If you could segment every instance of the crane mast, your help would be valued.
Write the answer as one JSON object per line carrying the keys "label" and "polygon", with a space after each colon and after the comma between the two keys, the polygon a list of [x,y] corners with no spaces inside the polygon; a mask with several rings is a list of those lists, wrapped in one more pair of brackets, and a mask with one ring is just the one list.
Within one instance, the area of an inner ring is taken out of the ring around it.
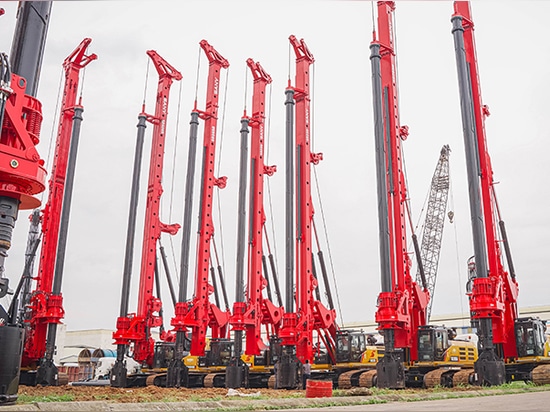
{"label": "crane mast", "polygon": [[405,386],[403,361],[417,359],[417,336],[418,326],[426,324],[427,307],[429,300],[429,294],[425,286],[421,288],[411,277],[411,263],[406,244],[406,213],[407,190],[403,171],[401,142],[408,136],[408,127],[400,125],[396,69],[396,59],[394,39],[393,15],[395,8],[395,1],[378,1],[378,39],[374,38],[371,44],[371,58],[374,112],[379,226],[379,238],[382,291],[379,295],[375,318],[384,336],[385,350],[384,356],[377,365],[378,384],[380,387],[401,388]]}
{"label": "crane mast", "polygon": [[[224,311],[208,299],[214,291],[214,287],[209,283],[209,277],[211,262],[211,243],[213,243],[214,227],[212,218],[214,185],[221,189],[225,187],[227,178],[223,176],[218,178],[214,177],[215,154],[217,129],[220,76],[221,69],[229,68],[229,62],[214,49],[206,40],[201,40],[200,45],[209,60],[209,70],[207,84],[206,109],[202,112],[195,107],[194,111],[204,122],[203,158],[200,203],[199,223],[195,283],[195,292],[191,301],[185,302],[181,300],[176,304],[175,314],[170,323],[178,335],[184,334],[186,330],[191,329],[191,338],[190,355],[195,356],[204,356],[206,344],[206,334],[209,326],[212,329],[212,339],[227,337],[230,312],[228,307]],[[188,262],[181,262],[183,267]],[[180,299],[182,288],[180,283]],[[213,280],[215,274],[212,270]]]}
{"label": "crane mast", "polygon": [[[160,314],[162,307],[162,301],[153,295],[157,249],[157,244],[162,233],[177,234],[180,224],[165,224],[160,221],[160,202],[163,190],[162,185],[162,178],[170,88],[173,82],[183,79],[181,73],[160,56],[156,51],[150,50],[146,53],[151,59],[159,76],[156,99],[155,114],[151,115],[145,113],[145,106],[140,116],[139,131],[143,131],[147,121],[153,124],[153,132],[144,225],[137,313],[128,313],[128,298],[129,288],[124,285],[130,281],[130,273],[124,273],[121,313],[117,321],[117,330],[112,334],[117,347],[117,362],[113,369],[111,380],[113,386],[126,387],[126,370],[124,366],[124,355],[130,343],[134,343],[134,360],[149,365],[153,365],[154,347],[154,341],[151,335],[151,328],[162,326],[162,318]],[[165,335],[160,339],[168,339]]]}
{"label": "crane mast", "polygon": [[[495,196],[492,165],[488,151],[485,129],[485,119],[489,114],[488,108],[482,101],[470,2],[466,1],[455,1],[452,20],[459,85],[464,139],[467,167],[471,218],[475,259],[475,276],[469,301],[471,317],[478,329],[480,354],[475,367],[482,383],[492,385],[503,384],[505,377],[505,369],[503,359],[517,356],[514,335],[514,323],[518,316],[517,299],[519,288],[516,280],[503,223],[498,215],[498,207]],[[504,245],[508,262],[509,272],[505,270],[500,247],[501,241]],[[503,235],[501,240],[498,232],[499,226]]]}
{"label": "crane mast", "polygon": [[[76,125],[80,123],[83,109],[77,98],[81,70],[98,57],[94,54],[85,54],[92,40],[86,37],[64,61],[65,80],[59,125],[54,156],[49,184],[48,200],[43,210],[41,219],[42,245],[35,289],[31,292],[28,318],[24,319],[28,324],[22,362],[22,367],[29,367],[44,357],[48,358],[47,366],[43,363],[39,369],[50,367],[55,341],[55,325],[59,324],[64,316],[63,301],[61,290],[62,270],[65,247],[60,244],[66,239],[67,223],[62,224],[62,218],[70,209],[70,198],[72,190],[72,181],[74,176],[78,135],[74,134]],[[52,384],[51,375],[39,378],[41,384]]]}

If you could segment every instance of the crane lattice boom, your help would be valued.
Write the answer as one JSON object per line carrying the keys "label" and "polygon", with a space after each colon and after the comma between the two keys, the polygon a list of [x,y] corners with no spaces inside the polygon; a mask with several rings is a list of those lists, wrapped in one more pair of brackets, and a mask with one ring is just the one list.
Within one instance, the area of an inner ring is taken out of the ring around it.
{"label": "crane lattice boom", "polygon": [[[435,288],[442,238],[447,206],[449,186],[450,182],[449,171],[449,161],[450,147],[445,144],[441,150],[440,156],[431,183],[424,227],[422,235],[421,250],[421,258],[424,270],[429,295],[433,297]],[[427,316],[428,320],[430,317],[433,298],[428,301]],[[421,284],[421,277],[419,269],[416,276],[417,283]]]}

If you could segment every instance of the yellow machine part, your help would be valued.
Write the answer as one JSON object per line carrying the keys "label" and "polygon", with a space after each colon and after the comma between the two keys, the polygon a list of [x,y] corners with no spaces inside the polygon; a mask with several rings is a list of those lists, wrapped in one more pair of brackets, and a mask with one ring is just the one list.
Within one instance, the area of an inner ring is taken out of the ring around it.
{"label": "yellow machine part", "polygon": [[445,365],[452,366],[469,367],[467,368],[473,367],[478,358],[478,351],[476,345],[471,342],[461,341],[450,341],[450,346],[444,353],[443,359],[438,361],[425,361],[423,362],[419,361],[414,363],[414,365],[423,366],[437,366],[437,367]]}
{"label": "yellow machine part", "polygon": [[361,364],[371,365],[375,365],[384,355],[384,346],[367,346],[365,351],[363,353],[361,359]]}

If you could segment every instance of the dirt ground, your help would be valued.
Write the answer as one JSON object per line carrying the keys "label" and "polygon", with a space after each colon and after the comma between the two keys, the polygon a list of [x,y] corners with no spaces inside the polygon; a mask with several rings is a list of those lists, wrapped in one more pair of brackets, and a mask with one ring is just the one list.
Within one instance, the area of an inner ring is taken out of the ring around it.
{"label": "dirt ground", "polygon": [[[41,401],[35,397],[44,397],[44,400],[97,401],[104,401],[122,403],[163,402],[213,400],[227,399],[228,389],[222,388],[202,388],[198,389],[176,388],[164,388],[152,386],[135,388],[113,388],[109,386],[96,387],[88,386],[75,386],[67,385],[56,387],[40,387],[20,386],[18,391],[19,397],[18,403],[23,403],[27,400]],[[237,389],[241,395],[257,396],[272,398],[305,397],[305,391],[295,391],[264,389]],[[238,395],[232,398],[240,399]]]}
{"label": "dirt ground", "polygon": [[[255,398],[260,395],[262,399],[289,398],[305,398],[305,391],[301,390],[246,389],[238,389],[238,395],[228,396],[228,389],[222,388],[202,388],[198,389],[176,388],[165,388],[153,386],[133,388],[115,388],[108,386],[95,387],[91,386],[75,386],[67,385],[56,387],[38,387],[20,386],[18,403],[33,402],[44,400],[63,401],[102,401],[122,403],[167,402],[233,399]],[[368,388],[354,388],[347,390],[339,390],[334,392],[334,396],[368,396],[372,394]],[[405,389],[399,391],[400,395],[424,393],[435,391],[431,389]],[[442,389],[446,391],[452,392],[473,391],[475,387],[465,387]],[[436,391],[442,392],[441,388]]]}

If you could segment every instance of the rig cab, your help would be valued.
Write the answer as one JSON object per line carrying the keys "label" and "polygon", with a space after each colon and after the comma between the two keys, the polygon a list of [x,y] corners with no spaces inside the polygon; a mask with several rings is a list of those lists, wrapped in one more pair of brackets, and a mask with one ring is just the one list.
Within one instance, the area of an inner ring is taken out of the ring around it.
{"label": "rig cab", "polygon": [[541,319],[529,317],[527,318],[518,318],[515,322],[515,334],[517,349],[518,358],[537,356],[549,356],[549,344],[545,338],[546,324]]}
{"label": "rig cab", "polygon": [[450,340],[454,335],[454,331],[445,327],[428,325],[419,327],[418,334],[418,360],[422,362],[431,361],[443,361],[444,359],[445,353],[450,346]]}
{"label": "rig cab", "polygon": [[365,333],[361,331],[347,330],[339,330],[336,334],[336,359],[337,363],[346,362],[361,362],[364,351],[365,352],[367,344],[367,337]]}

